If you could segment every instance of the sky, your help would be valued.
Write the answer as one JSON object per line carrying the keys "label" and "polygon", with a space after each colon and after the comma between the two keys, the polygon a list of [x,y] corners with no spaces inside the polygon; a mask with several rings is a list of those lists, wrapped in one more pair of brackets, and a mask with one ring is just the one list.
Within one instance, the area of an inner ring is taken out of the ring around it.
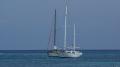
{"label": "sky", "polygon": [[[65,5],[65,1],[63,0],[0,0],[0,50],[38,50],[47,49],[48,47],[49,33],[51,29],[52,24],[54,21],[54,11],[56,8],[57,14],[57,40],[57,46],[61,48],[63,48],[64,29],[64,25]],[[69,0],[68,3],[68,18],[69,16],[67,23],[67,46],[70,44],[72,44],[73,34],[73,24],[76,24],[76,45],[80,47],[80,49],[120,49],[120,0]]]}

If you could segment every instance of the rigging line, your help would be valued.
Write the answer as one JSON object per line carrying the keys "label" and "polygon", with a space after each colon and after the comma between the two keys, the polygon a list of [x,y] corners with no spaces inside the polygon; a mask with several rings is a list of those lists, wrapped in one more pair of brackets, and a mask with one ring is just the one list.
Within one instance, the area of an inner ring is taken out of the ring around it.
{"label": "rigging line", "polygon": [[48,44],[48,48],[49,50],[51,46],[51,42],[52,30],[52,26],[51,24],[51,29],[49,33],[49,37]]}
{"label": "rigging line", "polygon": [[53,42],[53,37],[52,39],[53,34],[52,36],[53,28],[53,21],[52,24],[49,26],[51,26],[50,29],[49,36],[48,45],[48,49],[49,51],[51,47],[52,49],[53,44],[52,46]]}

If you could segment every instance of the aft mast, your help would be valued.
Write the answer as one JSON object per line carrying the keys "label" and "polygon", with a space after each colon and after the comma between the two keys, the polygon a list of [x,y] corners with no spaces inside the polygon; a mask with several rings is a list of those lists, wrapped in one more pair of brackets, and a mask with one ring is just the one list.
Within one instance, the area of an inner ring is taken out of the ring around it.
{"label": "aft mast", "polygon": [[73,44],[74,42],[73,47],[74,52],[76,47],[75,45],[76,45],[75,39],[76,40],[75,36],[76,38],[75,31],[76,33],[75,28],[75,23],[74,25],[74,33]]}

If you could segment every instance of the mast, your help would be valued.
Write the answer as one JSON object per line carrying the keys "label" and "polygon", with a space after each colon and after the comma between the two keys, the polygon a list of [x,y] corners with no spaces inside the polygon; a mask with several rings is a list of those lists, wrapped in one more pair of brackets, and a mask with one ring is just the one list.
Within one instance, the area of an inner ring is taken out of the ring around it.
{"label": "mast", "polygon": [[64,37],[64,51],[66,48],[66,34],[67,34],[66,30],[67,24],[66,26],[67,20],[67,0],[65,0],[65,5],[66,3],[65,10],[65,24]]}
{"label": "mast", "polygon": [[75,50],[76,45],[75,47],[76,43],[75,41],[76,39],[75,36],[76,38],[75,31],[76,33],[75,28],[75,23],[74,25],[74,36],[73,43],[74,41],[73,48],[74,52]]}
{"label": "mast", "polygon": [[56,44],[56,10],[55,8],[55,12],[54,23],[54,49],[57,49]]}

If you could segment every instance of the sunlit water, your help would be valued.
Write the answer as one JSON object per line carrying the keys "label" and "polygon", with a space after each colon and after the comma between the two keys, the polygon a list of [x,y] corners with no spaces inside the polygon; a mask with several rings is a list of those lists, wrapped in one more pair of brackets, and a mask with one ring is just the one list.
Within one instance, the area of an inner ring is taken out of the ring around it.
{"label": "sunlit water", "polygon": [[0,67],[120,67],[120,51],[118,50],[83,50],[82,53],[83,51],[83,55],[79,58],[64,58],[52,57],[48,57],[47,52],[48,51],[0,51]]}

